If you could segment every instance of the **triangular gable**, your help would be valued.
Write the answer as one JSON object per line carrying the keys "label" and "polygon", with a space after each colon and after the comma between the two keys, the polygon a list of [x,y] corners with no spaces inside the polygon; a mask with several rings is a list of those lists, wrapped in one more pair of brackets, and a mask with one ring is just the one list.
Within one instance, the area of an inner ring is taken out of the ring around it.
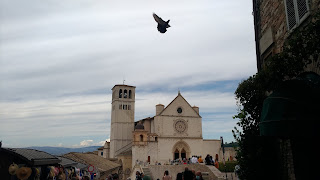
{"label": "triangular gable", "polygon": [[[164,115],[173,116],[179,116],[198,117],[202,118],[201,117],[198,112],[194,110],[191,106],[186,100],[179,92],[177,96],[172,102],[168,104],[165,108],[159,115],[160,116],[166,116]],[[182,108],[182,112],[180,115],[177,111],[177,107],[178,108],[180,107]]]}

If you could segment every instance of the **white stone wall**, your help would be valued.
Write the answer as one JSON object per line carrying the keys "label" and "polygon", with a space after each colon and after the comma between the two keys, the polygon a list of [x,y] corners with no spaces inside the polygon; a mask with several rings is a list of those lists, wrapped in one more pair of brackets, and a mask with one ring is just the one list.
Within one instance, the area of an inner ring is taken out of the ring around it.
{"label": "white stone wall", "polygon": [[[198,113],[194,110],[186,100],[180,95],[178,95],[175,100],[170,103],[160,115],[162,115],[167,116],[165,115],[172,116],[184,116],[195,117],[199,117]],[[180,107],[182,108],[182,112],[180,115],[177,111],[177,108]]]}
{"label": "white stone wall", "polygon": [[203,151],[202,158],[204,159],[208,153],[209,154],[213,157],[214,160],[216,156],[217,153],[218,155],[219,161],[223,160],[222,159],[221,152],[220,154],[221,145],[221,141],[219,140],[203,140]]}
{"label": "white stone wall", "polygon": [[174,154],[175,148],[174,148],[177,143],[181,142],[186,144],[186,146],[184,146],[184,148],[187,152],[187,158],[189,158],[193,155],[198,154],[200,154],[202,150],[202,139],[196,139],[176,138],[160,138],[159,141],[159,147],[161,147],[161,149],[159,151],[159,160],[162,164],[163,163],[169,162],[169,159],[172,160],[174,159]]}
{"label": "white stone wall", "polygon": [[[112,102],[111,106],[112,108],[111,113],[111,117],[110,146],[110,157],[112,158],[116,157],[117,154],[121,153],[121,149],[132,142],[132,131],[134,130],[134,126],[135,92],[135,86],[119,85],[115,85],[112,90]],[[124,98],[124,90],[127,90],[127,98]],[[121,88],[122,92],[122,98],[119,97],[119,92]],[[129,98],[129,90],[131,90],[131,98]],[[123,109],[123,105],[125,105],[127,109]],[[130,106],[130,109],[127,108]]]}
{"label": "white stone wall", "polygon": [[138,159],[138,162],[147,162],[148,160],[148,156],[150,156],[150,164],[155,164],[156,161],[158,161],[158,157],[159,147],[157,142],[149,142],[147,146],[133,146],[132,149],[132,166],[133,168],[136,163]]}
{"label": "white stone wall", "polygon": [[[190,137],[201,138],[202,136],[202,127],[201,118],[191,117],[165,116],[156,116],[154,119],[155,133],[160,137]],[[177,132],[175,128],[175,122],[179,120],[183,120],[185,121],[187,126],[185,131],[181,133]]]}

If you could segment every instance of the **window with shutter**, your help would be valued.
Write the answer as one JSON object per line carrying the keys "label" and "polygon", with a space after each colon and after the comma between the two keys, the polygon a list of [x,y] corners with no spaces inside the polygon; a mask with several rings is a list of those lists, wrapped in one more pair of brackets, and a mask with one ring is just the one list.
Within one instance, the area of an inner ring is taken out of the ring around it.
{"label": "window with shutter", "polygon": [[285,1],[285,5],[287,20],[288,29],[291,30],[298,26],[309,14],[308,0],[283,0]]}
{"label": "window with shutter", "polygon": [[308,4],[307,0],[297,0],[298,12],[299,20],[301,20],[308,12],[308,6],[307,2]]}
{"label": "window with shutter", "polygon": [[297,24],[295,12],[294,4],[293,0],[287,0],[285,1],[286,3],[286,8],[287,18],[287,22],[289,30],[290,30]]}

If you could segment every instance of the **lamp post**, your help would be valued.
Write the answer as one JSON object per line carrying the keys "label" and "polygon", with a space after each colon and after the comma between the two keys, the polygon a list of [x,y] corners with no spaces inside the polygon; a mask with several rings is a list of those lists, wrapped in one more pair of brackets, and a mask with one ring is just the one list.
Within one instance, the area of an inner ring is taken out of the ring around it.
{"label": "lamp post", "polygon": [[223,141],[223,137],[221,136],[220,138],[221,142],[221,146],[223,154],[223,163],[225,168],[226,178],[227,179],[228,179],[226,169],[225,157],[224,153],[225,155],[224,145]]}

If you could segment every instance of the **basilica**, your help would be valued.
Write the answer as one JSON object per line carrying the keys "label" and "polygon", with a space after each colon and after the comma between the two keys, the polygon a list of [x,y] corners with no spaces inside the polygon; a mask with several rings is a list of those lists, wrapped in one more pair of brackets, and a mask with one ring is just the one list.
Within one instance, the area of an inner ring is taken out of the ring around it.
{"label": "basilica", "polygon": [[179,91],[177,95],[167,106],[160,104],[155,105],[155,112],[154,116],[135,121],[134,119],[135,111],[135,86],[123,85],[116,85],[112,88],[111,119],[111,124],[110,141],[105,144],[105,158],[117,158],[129,165],[126,169],[131,170],[137,162],[144,162],[152,164],[160,163],[164,164],[177,159],[189,158],[195,155],[205,157],[208,153],[220,162],[222,156],[221,143],[221,139],[203,139],[202,132],[202,118],[199,111],[199,107],[190,105]]}

